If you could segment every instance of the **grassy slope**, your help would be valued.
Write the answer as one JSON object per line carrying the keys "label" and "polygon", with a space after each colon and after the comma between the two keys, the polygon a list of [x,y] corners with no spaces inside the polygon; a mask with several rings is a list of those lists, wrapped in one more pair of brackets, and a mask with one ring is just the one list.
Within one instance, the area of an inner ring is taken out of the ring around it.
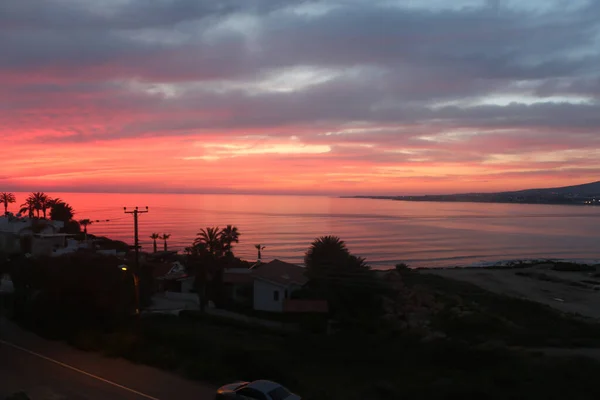
{"label": "grassy slope", "polygon": [[517,398],[540,399],[584,399],[600,397],[600,388],[594,381],[600,373],[600,365],[590,360],[575,358],[551,358],[512,352],[502,348],[484,349],[473,345],[491,340],[499,340],[511,344],[524,344],[541,340],[568,343],[573,338],[589,340],[591,344],[598,344],[598,328],[558,314],[546,307],[489,293],[472,285],[424,274],[410,273],[404,277],[408,287],[421,286],[434,293],[437,301],[453,306],[457,302],[464,308],[474,310],[466,319],[444,312],[434,318],[434,326],[450,335],[448,341],[424,343],[417,338],[404,334],[314,336],[308,335],[282,335],[233,323],[225,324],[212,318],[157,316],[145,318],[108,335],[92,331],[75,334],[69,329],[54,333],[55,337],[67,338],[76,347],[94,350],[175,371],[192,378],[219,384],[241,379],[267,378],[279,381],[309,399],[391,399],[405,397],[424,399],[498,399]]}

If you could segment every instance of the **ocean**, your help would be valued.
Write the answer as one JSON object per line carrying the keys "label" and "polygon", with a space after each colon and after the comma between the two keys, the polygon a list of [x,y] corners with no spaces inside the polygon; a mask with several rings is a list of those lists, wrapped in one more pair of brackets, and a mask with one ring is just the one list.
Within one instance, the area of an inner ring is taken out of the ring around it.
{"label": "ocean", "polygon": [[[413,202],[309,196],[130,194],[47,193],[53,197],[59,197],[73,206],[77,219],[89,218],[96,221],[87,232],[133,243],[133,216],[124,212],[123,207],[149,207],[149,212],[139,216],[140,241],[145,251],[152,251],[152,241],[149,237],[153,232],[171,234],[168,244],[169,249],[182,250],[191,244],[201,227],[235,225],[241,233],[240,242],[233,248],[236,255],[248,260],[256,260],[255,244],[264,244],[263,260],[278,258],[289,262],[300,263],[312,240],[321,235],[336,235],[343,239],[352,253],[365,258],[375,268],[389,268],[402,261],[413,267],[427,267],[485,265],[505,260],[549,258],[553,259],[600,260],[600,207],[549,205]],[[24,201],[26,193],[17,193],[17,205]]]}

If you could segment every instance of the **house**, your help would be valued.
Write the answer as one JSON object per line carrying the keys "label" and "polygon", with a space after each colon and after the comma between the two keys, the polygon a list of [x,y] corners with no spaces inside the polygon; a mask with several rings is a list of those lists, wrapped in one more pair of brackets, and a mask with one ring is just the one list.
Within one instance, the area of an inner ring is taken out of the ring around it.
{"label": "house", "polygon": [[199,303],[199,299],[194,289],[195,277],[188,274],[187,268],[178,261],[167,262],[146,262],[146,265],[151,267],[152,272],[156,286],[155,291],[152,297],[152,305],[150,309],[163,312],[166,310],[198,309]]}
{"label": "house", "polygon": [[189,293],[193,290],[193,286],[195,277],[189,275],[185,266],[178,261],[176,261],[169,263],[157,263],[153,269],[155,278],[157,279],[159,292],[166,292],[164,291],[183,293]]}
{"label": "house", "polygon": [[326,301],[318,300],[296,299],[290,298],[293,292],[303,287],[309,281],[305,276],[305,267],[275,259],[267,263],[258,263],[249,268],[226,268],[223,277],[223,281],[227,297],[235,303],[246,303],[255,310],[282,313],[321,313],[328,312],[328,306]]}
{"label": "house", "polygon": [[255,310],[275,312],[284,312],[286,300],[290,299],[291,293],[301,288],[309,281],[305,276],[305,269],[297,265],[285,262],[276,259],[266,263],[255,266],[251,270],[251,274],[253,278],[253,305]]}
{"label": "house", "polygon": [[0,217],[0,252],[8,254],[16,254],[29,253],[35,256],[51,256],[56,249],[67,247],[66,236],[68,235],[59,234],[60,229],[64,226],[63,222],[57,221],[43,220],[35,218],[23,218],[10,215]]}

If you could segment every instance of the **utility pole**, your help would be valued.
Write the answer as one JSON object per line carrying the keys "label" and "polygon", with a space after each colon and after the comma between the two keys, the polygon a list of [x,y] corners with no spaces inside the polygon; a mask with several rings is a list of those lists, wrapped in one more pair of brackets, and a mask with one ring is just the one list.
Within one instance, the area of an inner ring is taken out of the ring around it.
{"label": "utility pole", "polygon": [[135,273],[138,274],[140,273],[139,258],[139,248],[138,225],[138,214],[148,213],[148,207],[146,206],[144,211],[140,211],[138,207],[131,211],[127,211],[127,207],[124,207],[124,212],[127,214],[133,214],[134,220],[134,236],[135,258]]}

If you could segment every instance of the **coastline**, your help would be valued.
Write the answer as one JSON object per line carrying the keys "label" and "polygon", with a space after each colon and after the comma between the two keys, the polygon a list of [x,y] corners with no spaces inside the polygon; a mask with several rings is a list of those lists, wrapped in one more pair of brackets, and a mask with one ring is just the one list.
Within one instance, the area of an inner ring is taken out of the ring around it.
{"label": "coastline", "polygon": [[591,207],[600,206],[600,202],[593,204],[587,204],[583,202],[571,202],[549,201],[525,201],[495,200],[459,199],[441,198],[445,196],[431,196],[432,198],[426,198],[430,196],[341,196],[338,198],[349,199],[361,199],[384,200],[424,203],[473,203],[496,204],[507,204],[530,205],[551,205],[574,206],[584,206]]}
{"label": "coastline", "polygon": [[545,263],[564,263],[582,265],[600,265],[600,259],[568,258],[520,258],[518,259],[513,259],[489,261],[484,261],[476,262],[471,264],[463,265],[436,266],[432,267],[416,267],[416,269],[431,270],[462,269],[502,269],[525,268]]}

